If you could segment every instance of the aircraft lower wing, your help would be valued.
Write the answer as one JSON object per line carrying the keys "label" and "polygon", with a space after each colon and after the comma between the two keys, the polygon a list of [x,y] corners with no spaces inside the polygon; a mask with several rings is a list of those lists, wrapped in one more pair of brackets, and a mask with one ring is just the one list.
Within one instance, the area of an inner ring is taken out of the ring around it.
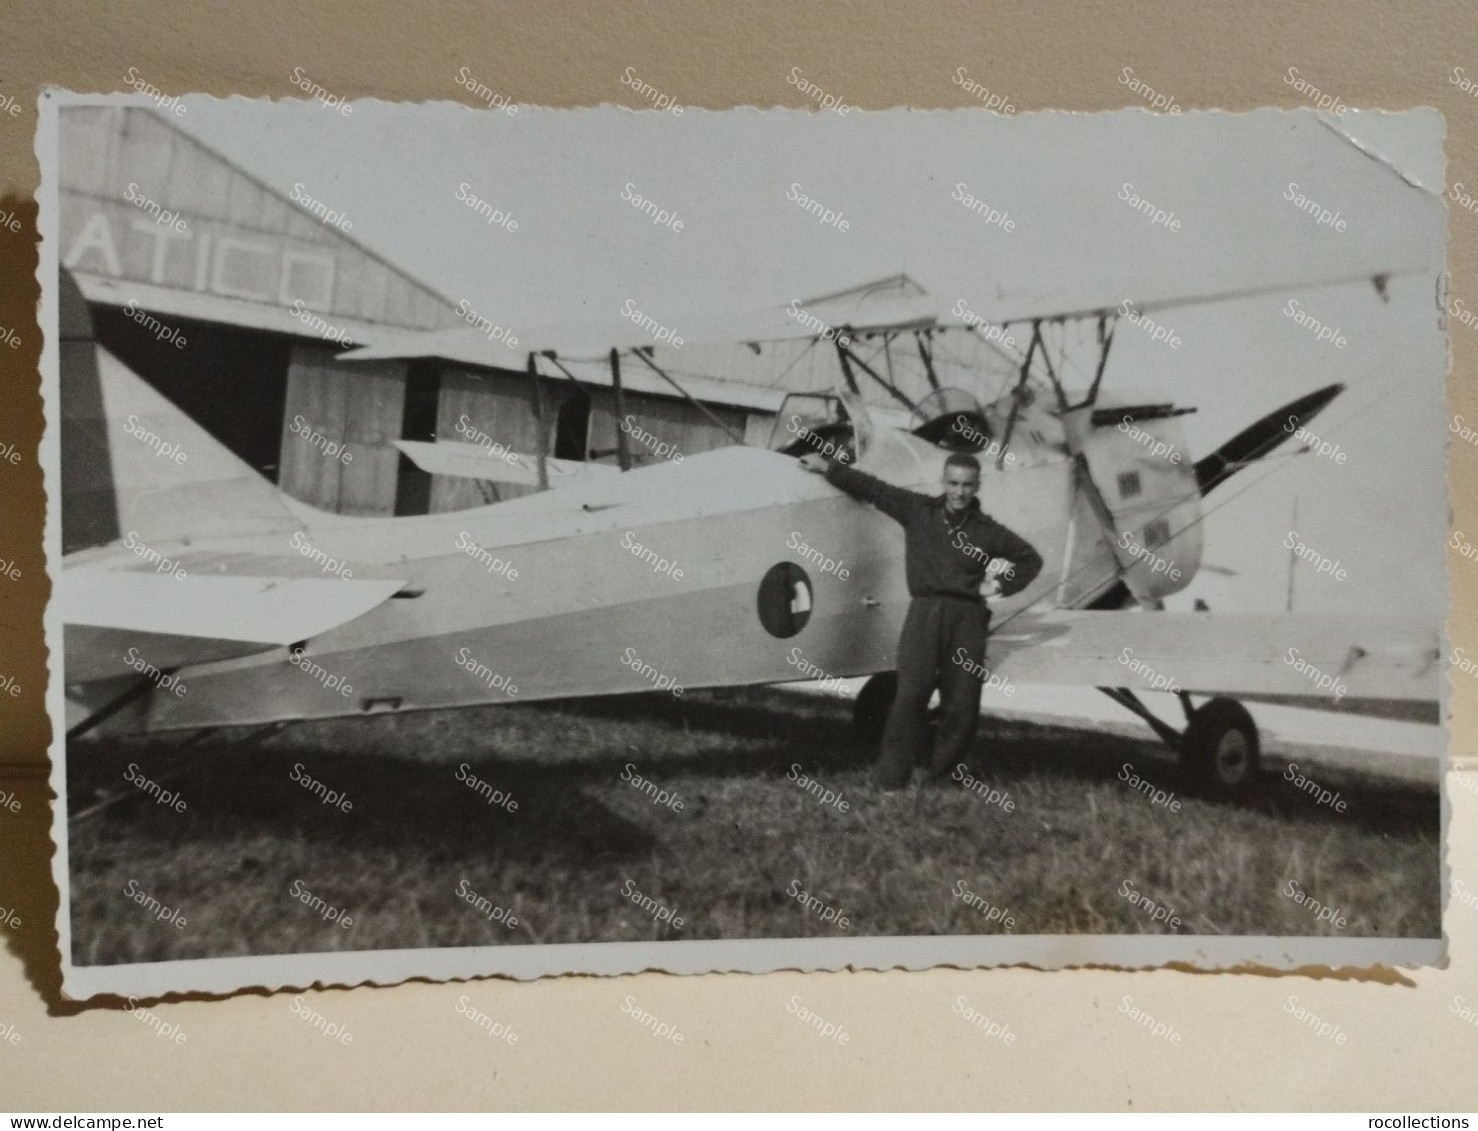
{"label": "aircraft lower wing", "polygon": [[1016,683],[1068,684],[1123,687],[1146,691],[1181,690],[1341,697],[1439,700],[1444,676],[1438,627],[1400,618],[1297,614],[1246,614],[1054,611],[1021,613],[992,631],[987,662],[990,671]]}
{"label": "aircraft lower wing", "polygon": [[135,671],[125,652],[131,644],[143,661],[161,669],[247,654],[309,638],[357,618],[387,600],[405,584],[403,580],[362,580],[331,578],[239,576],[186,576],[80,567],[64,570],[60,588],[67,647],[68,682],[102,679]]}

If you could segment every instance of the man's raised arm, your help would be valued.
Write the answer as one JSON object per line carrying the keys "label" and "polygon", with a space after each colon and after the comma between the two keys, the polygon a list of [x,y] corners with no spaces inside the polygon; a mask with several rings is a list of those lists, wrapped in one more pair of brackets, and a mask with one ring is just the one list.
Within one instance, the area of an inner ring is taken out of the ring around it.
{"label": "man's raised arm", "polygon": [[818,453],[809,453],[801,458],[800,463],[808,471],[823,473],[828,482],[858,500],[870,503],[900,523],[906,524],[918,505],[927,501],[925,497],[888,483],[867,473],[827,460]]}

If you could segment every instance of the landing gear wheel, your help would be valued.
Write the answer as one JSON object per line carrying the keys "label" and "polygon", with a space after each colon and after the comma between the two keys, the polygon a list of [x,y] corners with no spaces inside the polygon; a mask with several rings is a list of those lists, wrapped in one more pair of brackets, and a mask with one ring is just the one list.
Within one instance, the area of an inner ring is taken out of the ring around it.
{"label": "landing gear wheel", "polygon": [[896,671],[876,673],[867,680],[854,703],[853,723],[859,746],[859,761],[872,761],[880,751],[886,718],[896,692],[898,679]]}
{"label": "landing gear wheel", "polygon": [[1203,792],[1228,797],[1243,797],[1253,789],[1257,778],[1260,749],[1257,727],[1250,714],[1239,701],[1217,696],[1193,711],[1183,737],[1182,768],[1191,782]]}

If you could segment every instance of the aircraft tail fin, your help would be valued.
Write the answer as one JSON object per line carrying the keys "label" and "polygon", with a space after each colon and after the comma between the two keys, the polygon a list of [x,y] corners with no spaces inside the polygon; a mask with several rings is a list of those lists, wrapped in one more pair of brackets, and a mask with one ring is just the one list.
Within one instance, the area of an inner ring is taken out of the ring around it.
{"label": "aircraft tail fin", "polygon": [[113,542],[130,532],[145,543],[296,530],[303,524],[286,505],[281,492],[93,339],[86,305],[72,278],[63,272],[61,312],[61,437],[64,553]]}

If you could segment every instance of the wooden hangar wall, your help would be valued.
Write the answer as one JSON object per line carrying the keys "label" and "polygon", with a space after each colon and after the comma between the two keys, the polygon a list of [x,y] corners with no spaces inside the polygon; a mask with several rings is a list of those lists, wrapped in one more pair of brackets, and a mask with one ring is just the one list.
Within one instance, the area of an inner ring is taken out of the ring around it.
{"label": "wooden hangar wall", "polygon": [[[430,331],[460,324],[450,303],[347,235],[328,215],[307,211],[305,185],[285,193],[255,178],[166,118],[144,108],[66,107],[59,114],[59,255],[90,303],[97,340],[263,475],[313,505],[354,515],[392,513],[407,364],[363,364],[347,375],[328,361],[348,341],[367,341],[381,327]],[[325,455],[329,443],[342,445],[349,461]],[[317,447],[303,442],[312,427],[321,432]],[[348,382],[358,379],[365,387],[348,396]]]}
{"label": "wooden hangar wall", "polygon": [[[495,443],[528,458],[538,454],[538,428],[529,376],[523,372],[502,370],[478,371],[450,366],[442,370],[435,422],[436,438],[491,447]],[[576,385],[566,378],[542,376],[545,424],[549,431],[548,455],[618,466],[618,435],[622,431],[613,389],[607,386]],[[670,397],[628,389],[623,394],[627,446],[633,468],[676,456],[695,454],[736,442],[728,433],[693,404],[675,395]],[[429,511],[462,509],[535,492],[537,488],[431,475]],[[708,401],[704,404],[739,439],[756,434],[752,420],[762,420],[761,434],[768,435],[773,413]],[[470,433],[476,428],[487,440]]]}
{"label": "wooden hangar wall", "polygon": [[[284,194],[247,173],[164,117],[145,108],[67,107],[60,112],[59,254],[89,302],[98,341],[264,476],[307,504],[337,513],[380,516],[460,509],[531,492],[534,488],[424,474],[394,447],[395,439],[474,441],[468,427],[521,455],[536,456],[538,440],[530,381],[523,371],[473,370],[427,361],[338,361],[342,339],[373,342],[377,328],[432,330],[463,326],[453,303],[387,262],[304,205],[305,185]],[[589,404],[567,378],[543,379],[550,455],[615,464],[619,423],[611,388],[587,385]],[[656,439],[647,445],[628,435],[633,467],[664,457],[651,450],[660,442],[689,455],[731,442],[723,429],[683,398],[628,390],[624,412]],[[709,404],[736,436],[766,436],[774,413]]]}

